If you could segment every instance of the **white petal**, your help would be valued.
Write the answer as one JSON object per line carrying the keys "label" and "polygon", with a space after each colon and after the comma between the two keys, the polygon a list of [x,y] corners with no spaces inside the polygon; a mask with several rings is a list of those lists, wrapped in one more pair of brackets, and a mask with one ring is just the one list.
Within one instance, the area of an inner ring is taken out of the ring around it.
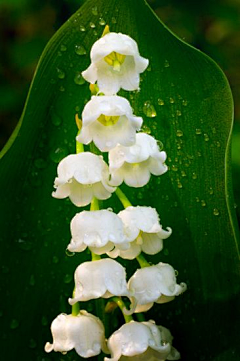
{"label": "white petal", "polygon": [[74,180],[73,180],[71,184],[70,193],[69,197],[73,204],[79,207],[82,207],[87,205],[92,201],[93,197],[93,190],[92,185],[84,185],[80,184]]}
{"label": "white petal", "polygon": [[55,192],[52,192],[52,196],[55,198],[62,199],[68,197],[70,193],[70,184],[66,183],[66,184],[59,185],[56,190]]}
{"label": "white petal", "polygon": [[150,173],[148,169],[147,164],[144,162],[136,164],[133,165],[126,162],[122,168],[122,170],[124,177],[124,181],[128,186],[137,188],[146,185],[150,179]]}
{"label": "white petal", "polygon": [[142,251],[147,254],[152,255],[156,254],[161,251],[163,247],[163,243],[161,238],[160,238],[158,234],[152,233],[143,233],[142,236],[143,242],[142,247]]}
{"label": "white petal", "polygon": [[97,78],[97,68],[94,63],[90,65],[86,70],[81,73],[84,79],[89,82],[93,84],[96,82]]}
{"label": "white petal", "polygon": [[118,256],[124,259],[129,259],[131,260],[136,258],[141,252],[141,247],[135,242],[131,242],[130,244],[130,248],[126,250],[122,250],[120,249],[116,250],[116,249],[112,251],[107,253],[110,257],[114,258]]}

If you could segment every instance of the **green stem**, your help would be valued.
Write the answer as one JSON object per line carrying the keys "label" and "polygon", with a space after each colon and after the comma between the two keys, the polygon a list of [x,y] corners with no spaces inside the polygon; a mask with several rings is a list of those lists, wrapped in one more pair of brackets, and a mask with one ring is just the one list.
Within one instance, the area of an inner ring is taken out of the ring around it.
{"label": "green stem", "polygon": [[126,196],[120,189],[121,188],[117,188],[115,192],[117,196],[121,202],[125,209],[126,208],[133,205],[131,203]]}
{"label": "green stem", "polygon": [[91,200],[90,211],[94,211],[99,210],[99,203],[97,198],[93,197],[92,202]]}
{"label": "green stem", "polygon": [[[77,303],[75,303],[72,307],[72,314],[73,316],[77,316],[78,315],[80,311],[80,306],[78,301]],[[75,289],[74,287],[73,294],[73,299],[75,296]]]}
{"label": "green stem", "polygon": [[141,254],[135,258],[137,259],[137,260],[141,268],[149,267],[150,265],[142,254]]}
{"label": "green stem", "polygon": [[125,322],[127,323],[133,320],[132,316],[124,314],[124,309],[126,309],[125,303],[123,301],[120,297],[113,297],[113,301],[117,304],[121,311],[123,315]]}
{"label": "green stem", "polygon": [[[76,154],[78,154],[84,152],[84,148],[83,144],[78,142],[77,140],[76,142]],[[80,129],[77,134],[78,136],[80,133]]]}
{"label": "green stem", "polygon": [[101,256],[96,254],[93,252],[91,252],[92,261],[96,261],[101,259]]}

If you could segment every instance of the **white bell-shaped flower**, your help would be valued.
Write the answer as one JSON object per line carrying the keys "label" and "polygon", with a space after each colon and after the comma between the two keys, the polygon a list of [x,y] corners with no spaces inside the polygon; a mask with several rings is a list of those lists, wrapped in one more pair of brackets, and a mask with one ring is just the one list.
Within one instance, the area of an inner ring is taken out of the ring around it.
{"label": "white bell-shaped flower", "polygon": [[145,133],[138,133],[136,136],[136,143],[129,147],[118,145],[109,152],[109,169],[111,176],[110,184],[116,186],[120,185],[124,181],[129,187],[141,187],[145,185],[149,182],[151,174],[158,176],[163,174],[169,169],[165,163],[166,157],[166,152],[160,151],[156,140],[151,136]]}
{"label": "white bell-shaped flower", "polygon": [[137,302],[137,306],[134,312],[144,312],[148,310],[152,307],[154,302],[159,303],[164,303],[168,302],[172,300],[186,290],[187,287],[185,283],[177,284],[175,271],[171,265],[162,263],[161,262],[156,265],[139,269],[135,272],[133,276],[129,279],[128,283],[128,287],[133,294]]}
{"label": "white bell-shaped flower", "polygon": [[103,361],[114,361],[133,360],[138,361],[140,360],[145,361],[156,360],[160,361],[169,360],[177,360],[181,357],[179,353],[172,345],[172,340],[173,338],[169,330],[161,326],[157,326],[153,321],[143,322],[138,322],[132,321],[126,324],[125,324],[118,330],[111,335],[108,341],[108,347],[111,354],[111,358],[105,357]]}
{"label": "white bell-shaped flower", "polygon": [[93,252],[100,255],[113,249],[115,244],[121,249],[129,248],[129,244],[124,233],[123,222],[116,214],[108,210],[98,210],[96,211],[84,211],[75,215],[72,220],[70,225],[72,238],[70,243],[67,248],[71,252],[82,252],[88,247]]}
{"label": "white bell-shaped flower", "polygon": [[76,316],[63,314],[58,315],[51,324],[51,330],[53,339],[53,343],[51,345],[48,341],[45,346],[45,351],[49,352],[53,351],[65,353],[73,349],[75,349],[78,355],[85,358],[95,356],[101,353],[101,350],[108,353],[105,341],[104,327],[100,319],[85,311],[80,311],[79,315]]}
{"label": "white bell-shaped flower", "polygon": [[80,143],[89,144],[92,140],[100,150],[104,152],[114,148],[118,143],[124,146],[129,146],[134,144],[136,137],[136,130],[140,130],[143,121],[141,117],[134,116],[130,104],[127,99],[119,96],[92,96],[91,100],[85,105],[82,115],[82,128],[80,133],[76,138]]}
{"label": "white bell-shaped flower", "polygon": [[91,59],[91,65],[84,71],[82,73],[83,78],[92,84],[96,82],[96,80],[100,91],[107,95],[115,94],[122,88],[129,91],[138,90],[139,86],[140,78],[139,74],[143,72],[147,68],[149,61],[146,59],[140,56],[137,44],[133,39],[126,35],[119,33],[110,32],[95,42],[92,47],[90,55]]}
{"label": "white bell-shaped flower", "polygon": [[121,219],[124,225],[124,231],[127,239],[130,243],[130,248],[126,249],[120,249],[117,244],[115,249],[107,253],[109,256],[114,258],[118,256],[127,259],[133,259],[139,255],[142,251],[147,254],[152,255],[156,254],[162,250],[163,246],[163,239],[167,238],[171,235],[172,231],[170,227],[167,227],[167,231],[163,230],[159,220],[159,216],[156,210],[152,207],[138,206],[135,207],[131,206],[118,213],[119,218]]}
{"label": "white bell-shaped flower", "polygon": [[102,297],[107,298],[114,296],[125,296],[129,297],[130,294],[127,288],[126,275],[124,267],[119,263],[111,259],[107,258],[91,262],[85,262],[78,266],[75,272],[74,279],[75,277],[75,290],[73,299],[69,299],[69,303],[72,305],[80,301],[86,301]]}
{"label": "white bell-shaped flower", "polygon": [[57,190],[51,194],[53,197],[62,199],[63,198],[69,197],[73,204],[80,207],[85,206],[91,202],[94,197],[101,200],[109,198],[115,190],[115,188],[109,185],[109,172],[107,164],[103,160],[102,156],[98,156],[89,152],[85,152],[77,154],[73,154],[66,157],[58,164],[57,172],[58,176],[55,180],[54,186]]}

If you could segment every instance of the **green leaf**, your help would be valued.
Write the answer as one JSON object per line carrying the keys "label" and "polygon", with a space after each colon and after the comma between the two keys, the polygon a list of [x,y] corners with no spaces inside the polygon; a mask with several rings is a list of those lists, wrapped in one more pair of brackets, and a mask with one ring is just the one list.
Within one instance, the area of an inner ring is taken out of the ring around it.
{"label": "green leaf", "polygon": [[[78,209],[67,200],[55,200],[51,196],[57,164],[64,156],[75,151],[76,128],[74,119],[76,112],[80,115],[84,105],[90,96],[88,86],[79,75],[89,64],[89,54],[92,44],[101,36],[105,23],[110,25],[111,31],[126,33],[138,41],[141,55],[150,59],[150,68],[142,76],[141,91],[132,93],[122,92],[131,102],[136,114],[144,116],[144,129],[162,142],[168,155],[169,172],[161,177],[153,177],[146,187],[135,190],[123,187],[133,204],[150,205],[158,209],[164,227],[169,226],[174,230],[171,238],[165,241],[164,251],[154,257],[147,257],[152,262],[162,261],[172,264],[178,271],[178,280],[187,282],[189,291],[169,304],[156,305],[146,316],[171,329],[174,336],[174,345],[181,353],[183,361],[198,360],[228,361],[237,359],[239,295],[239,264],[237,240],[238,231],[233,203],[229,154],[233,107],[231,92],[224,74],[212,60],[177,37],[162,24],[143,0],[98,0],[96,9],[96,0],[89,0],[55,35],[48,44],[40,60],[19,125],[3,152],[0,165],[2,214],[1,218],[2,332],[2,343],[1,352],[6,360],[62,360],[61,354],[55,353],[46,356],[43,349],[46,341],[51,341],[50,322],[61,312],[71,312],[67,300],[73,290],[73,273],[76,266],[91,256],[85,253],[69,257],[64,253],[70,238],[69,222]],[[102,317],[98,303],[90,302],[81,306]],[[114,195],[109,201],[103,203],[104,207],[121,208],[117,199]],[[135,262],[125,262],[129,276],[137,266]],[[75,360],[77,355],[71,351],[64,359]],[[112,317],[110,329],[118,327]]]}

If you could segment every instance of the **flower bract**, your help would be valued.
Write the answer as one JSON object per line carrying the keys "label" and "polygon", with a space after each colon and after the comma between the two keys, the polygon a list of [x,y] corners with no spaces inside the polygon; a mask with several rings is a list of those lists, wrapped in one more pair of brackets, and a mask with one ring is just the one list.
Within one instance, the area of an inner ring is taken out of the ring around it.
{"label": "flower bract", "polygon": [[72,305],[79,301],[86,301],[100,297],[107,298],[114,296],[129,296],[129,292],[127,288],[126,275],[125,269],[122,265],[115,261],[111,259],[107,258],[108,259],[103,259],[92,262],[85,262],[78,266],[75,272],[75,290],[73,299],[69,299],[69,303]]}
{"label": "flower bract", "polygon": [[145,185],[149,182],[151,174],[158,176],[164,174],[168,169],[165,163],[166,157],[166,152],[160,151],[156,140],[151,136],[145,133],[138,133],[136,136],[136,142],[134,145],[127,147],[121,145],[117,145],[114,149],[110,150],[109,155],[109,169],[111,176],[111,180],[110,184],[116,186],[120,185],[124,181],[129,187],[141,187]]}
{"label": "flower bract", "polygon": [[71,222],[71,230],[72,238],[70,243],[68,246],[68,250],[72,252],[80,252],[84,251],[88,247],[93,252],[97,254],[102,254],[108,252],[115,247],[113,246],[117,244],[120,249],[125,249],[129,247],[129,243],[126,239],[124,232],[123,224],[121,219],[114,213],[108,210],[100,210],[98,211],[84,211],[79,213],[75,215]]}
{"label": "flower bract", "polygon": [[104,152],[114,148],[118,143],[125,146],[129,146],[134,144],[136,138],[135,135],[137,130],[139,130],[142,124],[142,118],[133,115],[131,107],[127,99],[119,96],[93,96],[84,108],[82,115],[82,128],[80,133],[77,137],[77,141],[84,144],[89,144],[92,140],[99,149]]}
{"label": "flower bract", "polygon": [[86,358],[98,355],[102,350],[108,353],[105,342],[104,327],[100,319],[85,311],[81,311],[77,316],[62,314],[58,315],[53,321],[51,325],[51,329],[53,340],[52,344],[46,342],[45,349],[46,352],[57,351],[65,353],[73,349],[82,357]]}
{"label": "flower bract", "polygon": [[140,78],[139,74],[143,72],[148,66],[148,60],[140,56],[137,44],[133,39],[126,35],[119,33],[110,32],[95,42],[92,47],[90,55],[91,59],[91,65],[84,71],[82,73],[83,78],[92,84],[96,82],[96,80],[100,91],[107,95],[112,95],[117,93],[122,88],[129,91],[138,90],[139,86]]}
{"label": "flower bract", "polygon": [[134,312],[143,312],[148,310],[152,307],[154,302],[159,303],[164,303],[168,302],[172,300],[186,290],[186,284],[182,282],[179,286],[176,282],[176,276],[175,271],[171,265],[162,263],[161,262],[156,265],[139,269],[135,272],[133,276],[129,279],[128,286],[129,290],[131,290],[134,296],[137,301],[137,306]]}
{"label": "flower bract", "polygon": [[126,238],[130,243],[130,248],[126,249],[121,249],[116,245],[115,249],[107,253],[109,256],[114,258],[118,256],[128,259],[133,259],[139,255],[142,251],[147,254],[152,255],[156,254],[163,249],[163,240],[169,237],[172,233],[171,228],[167,227],[167,231],[163,230],[159,220],[159,216],[156,210],[152,207],[138,206],[135,207],[131,206],[120,212],[117,214],[122,221],[124,225],[124,230]]}
{"label": "flower bract", "polygon": [[142,322],[138,322],[132,321],[126,324],[125,324],[111,335],[108,341],[108,347],[111,353],[111,358],[105,357],[104,361],[133,360],[137,361],[140,360],[144,361],[147,360],[177,360],[181,357],[176,349],[172,347],[172,337],[170,331],[163,327],[155,325],[154,321]]}
{"label": "flower bract", "polygon": [[108,167],[101,156],[98,156],[89,152],[74,154],[69,155],[60,162],[57,169],[58,176],[55,180],[54,186],[57,190],[51,194],[53,197],[62,199],[63,198],[69,197],[73,204],[77,206],[85,206],[91,202],[94,197],[101,199],[106,199],[110,197],[111,193],[115,191],[115,188],[109,185],[109,172]]}

